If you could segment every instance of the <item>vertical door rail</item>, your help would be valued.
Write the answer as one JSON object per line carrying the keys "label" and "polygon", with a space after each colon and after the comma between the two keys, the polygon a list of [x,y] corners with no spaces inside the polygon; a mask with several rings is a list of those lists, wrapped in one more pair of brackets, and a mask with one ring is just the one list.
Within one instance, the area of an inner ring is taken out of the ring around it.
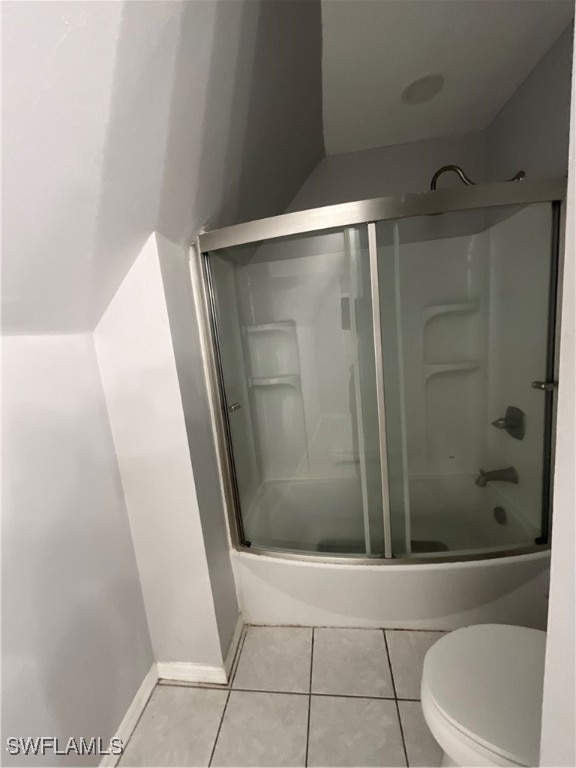
{"label": "vertical door rail", "polygon": [[377,408],[378,418],[381,473],[384,541],[384,558],[392,558],[391,520],[390,509],[387,447],[383,363],[378,266],[376,230],[376,223],[368,223],[368,236],[371,288],[373,331],[376,378]]}

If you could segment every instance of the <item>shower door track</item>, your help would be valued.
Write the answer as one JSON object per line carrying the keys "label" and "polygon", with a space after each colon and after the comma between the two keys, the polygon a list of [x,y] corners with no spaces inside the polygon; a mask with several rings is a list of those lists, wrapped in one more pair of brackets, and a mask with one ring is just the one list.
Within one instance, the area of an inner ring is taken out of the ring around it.
{"label": "shower door track", "polygon": [[509,205],[519,205],[532,203],[562,201],[566,191],[566,178],[557,178],[530,182],[526,180],[480,184],[472,186],[385,197],[335,205],[284,214],[200,233],[197,241],[201,252],[205,252],[277,238],[334,228],[363,224],[379,221]]}
{"label": "shower door track", "polygon": [[[384,542],[384,557],[348,555],[328,556],[302,552],[293,552],[246,545],[239,502],[237,479],[225,398],[216,319],[215,296],[211,276],[208,252],[278,238],[367,223],[369,234],[369,251],[372,293],[378,290],[375,223],[379,221],[510,205],[523,205],[542,202],[555,203],[557,207],[563,202],[566,191],[566,178],[535,181],[511,181],[386,197],[329,206],[275,216],[200,233],[190,250],[191,278],[199,322],[203,363],[206,375],[223,494],[232,545],[237,551],[280,559],[343,565],[432,564],[492,559],[541,552],[551,549],[549,542],[526,546],[504,547],[486,552],[433,555],[418,557],[394,557],[391,550],[390,510],[387,502],[385,446],[383,387],[382,376],[377,374],[378,408],[383,492]],[[381,339],[378,326],[378,311],[373,311],[374,337],[377,371],[382,360]],[[549,357],[555,345],[554,335],[560,325],[555,321],[549,325]],[[551,505],[552,481],[552,461],[551,457],[545,489]],[[546,423],[546,444],[551,449],[552,424]],[[558,253],[553,253],[553,272],[556,280]],[[553,410],[549,405],[546,410],[549,418]]]}

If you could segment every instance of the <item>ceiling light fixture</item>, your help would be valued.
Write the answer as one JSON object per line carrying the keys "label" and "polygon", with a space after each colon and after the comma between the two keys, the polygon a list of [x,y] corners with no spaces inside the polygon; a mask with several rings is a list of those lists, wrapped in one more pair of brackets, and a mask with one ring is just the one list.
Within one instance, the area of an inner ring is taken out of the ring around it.
{"label": "ceiling light fixture", "polygon": [[442,89],[445,83],[445,79],[443,75],[439,74],[430,74],[416,80],[406,87],[401,96],[402,102],[411,105],[421,104],[430,100],[436,96]]}

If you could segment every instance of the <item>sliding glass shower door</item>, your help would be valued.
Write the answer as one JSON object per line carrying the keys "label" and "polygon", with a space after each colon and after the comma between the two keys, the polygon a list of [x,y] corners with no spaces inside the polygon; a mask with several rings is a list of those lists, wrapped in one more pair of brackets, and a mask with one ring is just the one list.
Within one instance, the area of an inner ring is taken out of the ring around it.
{"label": "sliding glass shower door", "polygon": [[[557,287],[558,204],[554,202],[490,205],[491,189],[466,190],[452,199],[461,210],[432,210],[443,193],[414,196],[414,201],[393,199],[384,211],[400,212],[375,221],[370,219],[382,201],[367,201],[366,223],[281,237],[275,236],[279,218],[239,226],[241,243],[206,251],[203,256],[218,364],[227,467],[240,545],[263,550],[367,558],[434,558],[488,555],[529,549],[548,542],[554,390],[554,324]],[[500,198],[519,200],[530,187],[498,184]],[[407,203],[428,215],[412,215],[403,210]],[[252,242],[251,235],[260,228],[268,238]],[[331,220],[326,208],[311,222]],[[214,240],[235,241],[226,229]],[[305,224],[315,211],[297,214]],[[350,215],[359,218],[360,205],[350,208]]]}
{"label": "sliding glass shower door", "polygon": [[384,377],[386,396],[392,537],[396,556],[478,552],[532,545],[546,534],[549,499],[550,444],[552,391],[535,386],[553,379],[555,268],[553,207],[548,203],[520,207],[511,206],[379,222],[377,228]]}
{"label": "sliding glass shower door", "polygon": [[245,545],[304,552],[382,556],[384,544],[378,422],[376,398],[372,303],[366,226],[362,226],[236,247],[211,253],[209,261],[217,327],[225,403]]}

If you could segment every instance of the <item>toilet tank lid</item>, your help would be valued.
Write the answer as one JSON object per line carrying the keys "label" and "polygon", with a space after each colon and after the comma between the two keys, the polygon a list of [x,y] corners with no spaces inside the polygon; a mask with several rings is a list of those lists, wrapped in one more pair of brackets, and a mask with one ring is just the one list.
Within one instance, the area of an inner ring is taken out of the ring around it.
{"label": "toilet tank lid", "polygon": [[533,766],[539,764],[539,754],[546,632],[510,625],[486,624],[468,627],[449,633],[432,646],[425,657],[422,681],[422,696],[429,696],[442,715],[467,736],[492,751],[519,765]]}

